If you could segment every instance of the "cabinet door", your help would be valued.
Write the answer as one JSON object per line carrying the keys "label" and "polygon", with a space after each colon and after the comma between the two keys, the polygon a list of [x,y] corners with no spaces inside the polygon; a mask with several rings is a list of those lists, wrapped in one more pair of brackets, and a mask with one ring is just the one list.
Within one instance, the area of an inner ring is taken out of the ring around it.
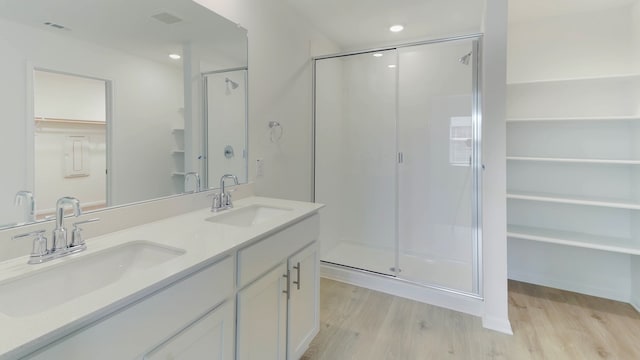
{"label": "cabinet door", "polygon": [[287,267],[285,263],[281,264],[239,292],[237,296],[237,359],[242,360],[250,359],[255,360],[279,360],[286,359],[286,337],[287,293],[283,292],[287,290]]}
{"label": "cabinet door", "polygon": [[318,334],[319,328],[319,259],[317,242],[314,242],[299,252],[290,257],[288,262],[291,276],[291,294],[289,302],[288,333],[288,358],[291,360],[297,360],[304,354],[314,337]]}
{"label": "cabinet door", "polygon": [[143,358],[146,360],[176,360],[205,359],[232,360],[234,356],[234,310],[232,302],[227,301],[206,314],[196,321],[180,331],[148,354]]}

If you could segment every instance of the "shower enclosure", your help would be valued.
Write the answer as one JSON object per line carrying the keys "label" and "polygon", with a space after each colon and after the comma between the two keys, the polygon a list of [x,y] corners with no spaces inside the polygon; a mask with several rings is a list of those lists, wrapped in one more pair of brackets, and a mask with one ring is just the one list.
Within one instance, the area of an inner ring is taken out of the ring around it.
{"label": "shower enclosure", "polygon": [[321,225],[321,260],[327,265],[366,271],[433,288],[444,289],[458,293],[480,296],[479,256],[481,247],[480,196],[481,165],[480,142],[481,127],[478,61],[480,39],[477,35],[396,47],[379,51],[370,51],[315,58],[314,175],[315,201],[326,204]]}
{"label": "shower enclosure", "polygon": [[205,158],[203,173],[203,183],[206,188],[216,188],[222,176],[228,173],[236,175],[240,183],[247,182],[248,169],[246,160],[247,156],[247,100],[247,68],[235,68],[203,73],[204,117],[204,139],[203,139]]}

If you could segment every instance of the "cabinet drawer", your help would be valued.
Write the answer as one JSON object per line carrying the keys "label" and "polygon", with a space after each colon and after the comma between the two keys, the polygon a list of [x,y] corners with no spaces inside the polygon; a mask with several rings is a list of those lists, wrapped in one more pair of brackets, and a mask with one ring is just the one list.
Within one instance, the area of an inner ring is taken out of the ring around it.
{"label": "cabinet drawer", "polygon": [[243,249],[238,252],[238,287],[242,287],[266,272],[293,253],[315,240],[319,231],[318,215],[316,214],[301,221],[248,247]]}
{"label": "cabinet drawer", "polygon": [[90,359],[94,360],[105,359],[134,359],[154,348],[180,329],[192,322],[208,310],[233,294],[233,272],[234,266],[233,257],[230,256],[173,284],[166,288],[145,298],[140,301],[113,314],[36,352],[27,358],[44,360],[61,359],[69,360],[76,359]]}

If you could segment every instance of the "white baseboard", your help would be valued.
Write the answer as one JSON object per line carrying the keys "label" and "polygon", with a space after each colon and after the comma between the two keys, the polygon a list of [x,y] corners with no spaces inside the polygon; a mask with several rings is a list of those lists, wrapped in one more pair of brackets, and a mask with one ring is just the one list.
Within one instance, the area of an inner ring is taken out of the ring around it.
{"label": "white baseboard", "polygon": [[584,294],[624,302],[629,302],[630,296],[629,291],[617,291],[591,286],[588,284],[572,282],[568,282],[560,280],[532,274],[516,273],[512,271],[509,274],[509,279],[528,283],[550,287]]}
{"label": "white baseboard", "polygon": [[630,304],[634,307],[636,311],[640,312],[640,299],[634,299],[632,298],[630,302]]}
{"label": "white baseboard", "polygon": [[482,324],[484,328],[499,332],[510,335],[513,335],[512,327],[508,319],[497,318],[488,316],[483,316],[482,320]]}
{"label": "white baseboard", "polygon": [[483,313],[484,305],[482,299],[471,296],[456,293],[418,285],[413,283],[391,278],[381,275],[346,268],[329,264],[322,263],[320,273],[322,277],[342,282],[401,297],[468,314],[480,317]]}

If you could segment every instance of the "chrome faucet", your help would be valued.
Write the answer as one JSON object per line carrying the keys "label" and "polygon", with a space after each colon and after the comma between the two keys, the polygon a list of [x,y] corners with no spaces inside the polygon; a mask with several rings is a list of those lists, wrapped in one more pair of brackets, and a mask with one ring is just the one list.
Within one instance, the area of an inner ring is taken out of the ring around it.
{"label": "chrome faucet", "polygon": [[71,197],[63,197],[57,200],[56,207],[56,226],[53,231],[52,250],[53,252],[62,250],[67,248],[67,232],[63,225],[64,215],[64,209],[67,204],[71,205],[74,212],[74,216],[77,217],[81,215],[80,203],[78,199]]}
{"label": "chrome faucet", "polygon": [[13,239],[29,237],[34,237],[32,251],[28,263],[31,264],[37,264],[68,255],[85,250],[87,247],[81,233],[82,229],[78,226],[80,225],[100,220],[98,218],[81,221],[73,224],[74,228],[71,243],[67,243],[67,231],[64,227],[63,221],[64,217],[64,209],[66,205],[71,205],[76,217],[81,214],[80,203],[78,199],[71,197],[63,197],[58,200],[56,204],[56,226],[53,232],[53,238],[51,247],[47,248],[47,238],[44,236],[45,230],[39,230],[14,236]]}
{"label": "chrome faucet", "polygon": [[25,222],[30,223],[28,222],[33,222],[36,220],[35,215],[35,200],[32,192],[30,191],[23,190],[17,192],[15,196],[15,200],[14,205],[17,206],[22,204],[24,199],[26,203],[25,212]]}
{"label": "chrome faucet", "polygon": [[215,195],[213,201],[211,211],[216,212],[227,209],[233,208],[233,205],[231,195],[229,192],[225,191],[225,179],[229,178],[234,180],[235,185],[238,185],[238,180],[236,176],[230,174],[226,174],[221,177],[220,182],[220,193]]}
{"label": "chrome faucet", "polygon": [[189,172],[185,174],[185,179],[184,177],[185,183],[185,192],[188,182],[189,178],[193,177],[195,182],[195,188],[192,192],[196,193],[201,191],[201,186],[200,177],[198,173],[196,172]]}

